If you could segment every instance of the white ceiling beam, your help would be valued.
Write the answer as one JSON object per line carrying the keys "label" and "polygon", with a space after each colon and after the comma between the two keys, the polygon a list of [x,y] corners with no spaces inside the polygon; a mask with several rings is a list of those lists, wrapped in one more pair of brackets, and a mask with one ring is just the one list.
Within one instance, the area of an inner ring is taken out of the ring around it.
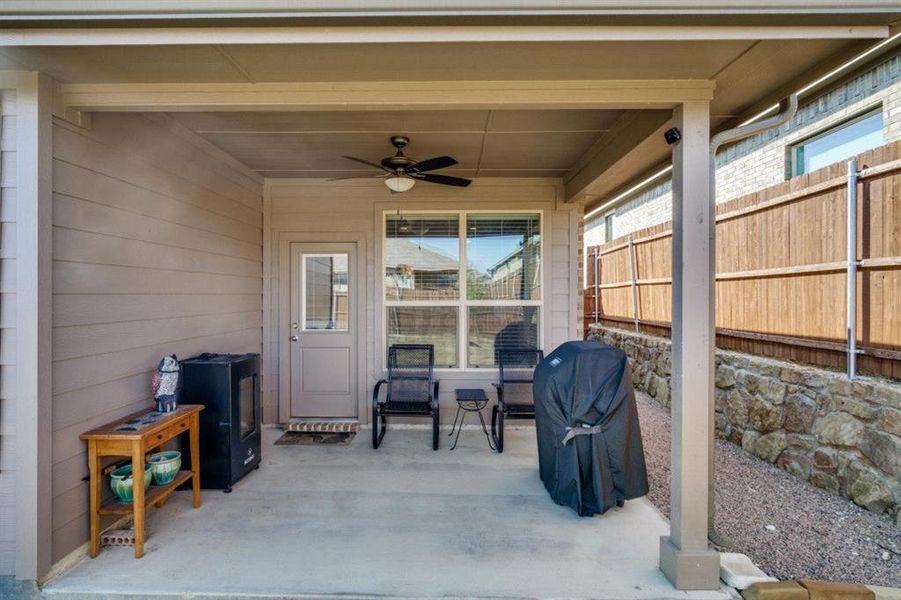
{"label": "white ceiling beam", "polygon": [[622,119],[604,135],[599,138],[598,143],[587,152],[564,177],[565,193],[565,201],[570,202],[595,195],[594,188],[608,171],[624,161],[635,161],[633,152],[669,122],[669,116],[658,111],[636,111],[624,114]]}
{"label": "white ceiling beam", "polygon": [[106,111],[249,111],[386,110],[539,109],[643,108],[671,108],[685,101],[710,101],[716,83],[708,80],[609,80],[587,81],[540,81],[334,82],[235,84],[63,84],[59,88],[63,108],[89,112]]}
{"label": "white ceiling beam", "polygon": [[320,44],[429,43],[559,42],[676,41],[767,40],[798,39],[879,39],[889,36],[889,26],[845,26],[427,26],[405,27],[398,26],[340,27],[224,27],[69,29],[47,28],[0,29],[0,46],[102,46],[167,45]]}
{"label": "white ceiling beam", "polygon": [[240,0],[224,3],[220,0],[131,0],[127,3],[115,3],[105,0],[5,0],[0,14],[8,17],[68,19],[179,18],[290,17],[297,18],[335,16],[339,17],[404,16],[418,15],[435,16],[483,15],[586,15],[771,14],[797,13],[802,14],[874,14],[897,11],[897,4],[891,0],[812,0],[775,2],[771,0],[695,0],[691,2],[668,0],[644,0],[640,3],[616,0],[458,0],[452,3],[429,0]]}

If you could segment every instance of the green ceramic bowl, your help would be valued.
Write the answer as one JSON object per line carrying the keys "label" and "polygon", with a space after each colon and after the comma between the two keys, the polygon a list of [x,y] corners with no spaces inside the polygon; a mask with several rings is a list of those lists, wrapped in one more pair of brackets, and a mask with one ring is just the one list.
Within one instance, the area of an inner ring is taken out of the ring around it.
{"label": "green ceramic bowl", "polygon": [[[119,500],[124,503],[133,503],[133,487],[132,466],[130,464],[120,467],[111,473],[110,487]],[[145,493],[150,485],[152,477],[151,464],[145,464],[144,483]]]}
{"label": "green ceramic bowl", "polygon": [[182,463],[180,451],[166,451],[151,455],[149,459],[155,485],[165,485],[170,483],[174,480],[180,469]]}

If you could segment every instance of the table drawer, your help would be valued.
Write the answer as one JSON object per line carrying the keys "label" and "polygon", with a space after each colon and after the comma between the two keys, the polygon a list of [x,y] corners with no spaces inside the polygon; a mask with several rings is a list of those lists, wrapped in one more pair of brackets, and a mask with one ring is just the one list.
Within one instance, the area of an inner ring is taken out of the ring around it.
{"label": "table drawer", "polygon": [[189,430],[190,426],[190,417],[186,417],[171,424],[164,429],[156,433],[150,435],[146,437],[146,448],[151,449]]}

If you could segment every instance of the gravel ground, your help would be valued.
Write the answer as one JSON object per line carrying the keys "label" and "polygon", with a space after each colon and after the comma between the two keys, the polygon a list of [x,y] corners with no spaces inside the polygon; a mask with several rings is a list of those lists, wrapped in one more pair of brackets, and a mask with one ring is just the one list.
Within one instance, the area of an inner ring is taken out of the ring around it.
{"label": "gravel ground", "polygon": [[[746,554],[767,573],[781,579],[809,578],[901,587],[901,529],[889,518],[873,514],[842,498],[820,489],[744,452],[740,447],[726,441],[716,441],[716,528],[734,541],[734,551]],[[670,454],[671,422],[669,412],[642,393],[636,393],[650,483],[649,500],[668,517],[670,509]]]}

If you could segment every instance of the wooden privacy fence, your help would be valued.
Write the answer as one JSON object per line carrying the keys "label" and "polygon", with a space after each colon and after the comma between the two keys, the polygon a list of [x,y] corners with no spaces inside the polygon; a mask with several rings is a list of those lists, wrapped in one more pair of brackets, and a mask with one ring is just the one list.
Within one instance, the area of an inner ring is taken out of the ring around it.
{"label": "wooden privacy fence", "polygon": [[[717,206],[716,213],[716,315],[717,347],[840,369],[848,369],[850,322],[857,372],[901,379],[901,141],[858,155],[857,182],[849,184],[848,162],[833,165]],[[599,322],[658,335],[669,335],[671,316],[671,221],[589,249],[586,255],[585,326]],[[849,187],[856,190],[856,249],[852,262],[848,259]],[[847,317],[848,298],[856,316],[852,324]],[[857,283],[848,294],[848,274]]]}

